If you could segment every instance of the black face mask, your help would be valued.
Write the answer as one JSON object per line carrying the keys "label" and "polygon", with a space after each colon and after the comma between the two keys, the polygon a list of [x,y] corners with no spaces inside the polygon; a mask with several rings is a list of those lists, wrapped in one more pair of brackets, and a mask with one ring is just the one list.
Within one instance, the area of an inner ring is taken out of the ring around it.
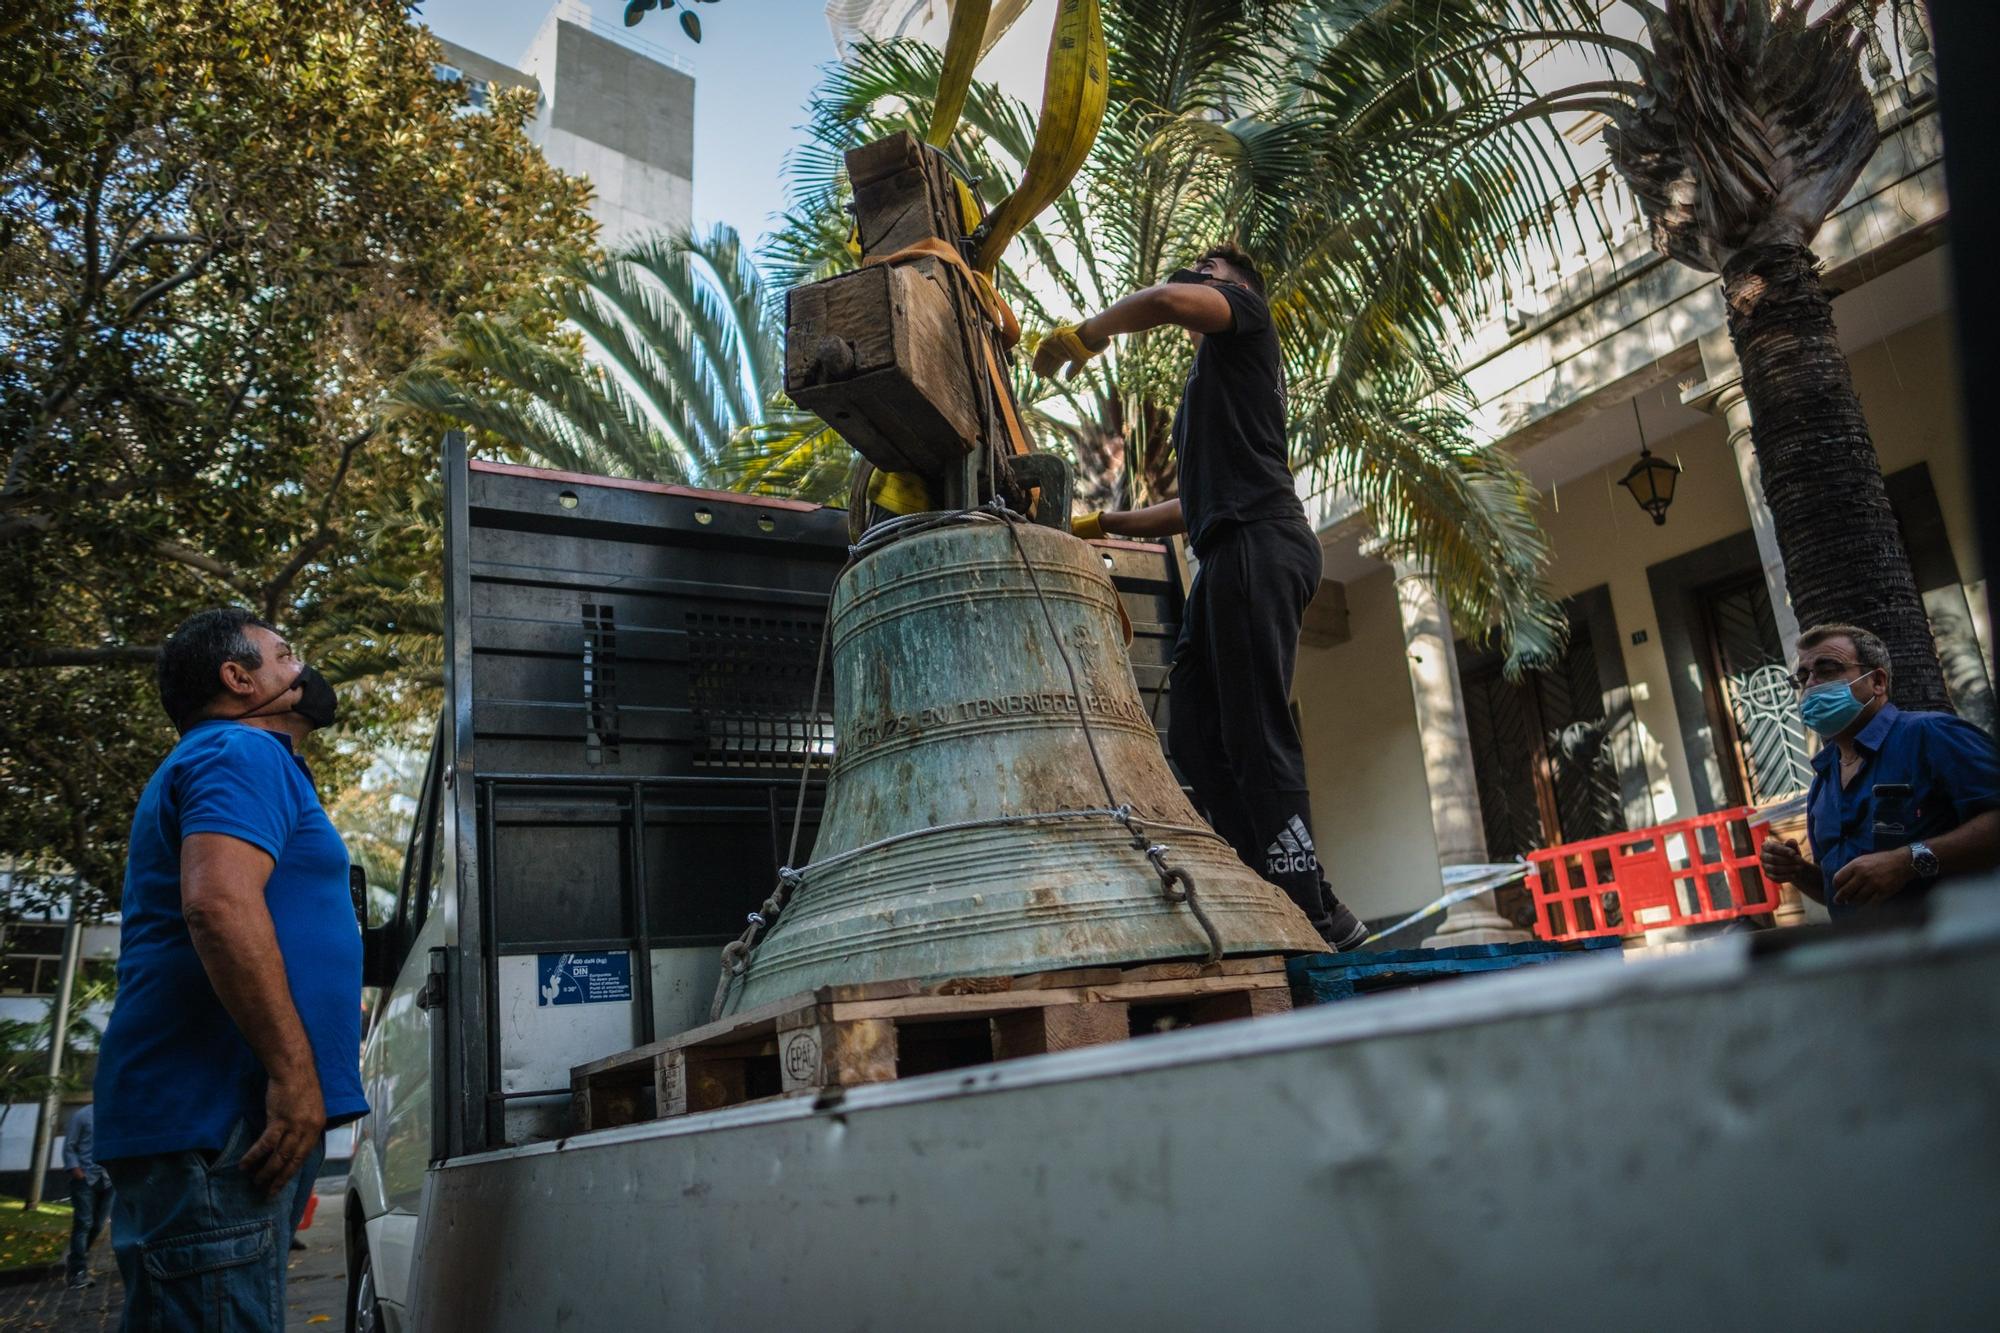
{"label": "black face mask", "polygon": [[1205,283],[1217,280],[1210,275],[1204,274],[1194,269],[1182,269],[1176,271],[1169,276],[1166,281],[1170,284]]}
{"label": "black face mask", "polygon": [[315,730],[331,726],[337,718],[338,700],[334,687],[310,664],[304,666],[289,684],[268,699],[235,716],[235,720],[265,715],[263,711],[269,704],[296,689],[301,693],[298,701],[289,708],[276,711],[293,713],[307,721]]}
{"label": "black face mask", "polygon": [[338,699],[333,685],[310,664],[303,667],[295,682],[301,689],[300,699],[291,710],[317,729],[329,727],[335,722],[338,710]]}

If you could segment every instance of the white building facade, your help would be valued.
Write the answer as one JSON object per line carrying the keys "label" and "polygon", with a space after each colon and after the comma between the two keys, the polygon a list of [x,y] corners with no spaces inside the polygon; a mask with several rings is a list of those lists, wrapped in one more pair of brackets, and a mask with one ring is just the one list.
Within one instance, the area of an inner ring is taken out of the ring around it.
{"label": "white building facade", "polygon": [[[1553,587],[1570,612],[1572,639],[1565,661],[1522,682],[1505,681],[1495,655],[1451,631],[1419,570],[1393,569],[1373,556],[1366,522],[1337,495],[1315,501],[1331,601],[1345,601],[1345,639],[1302,648],[1295,688],[1311,773],[1316,832],[1340,896],[1378,925],[1399,918],[1439,896],[1438,866],[1511,859],[1532,851],[1723,810],[1778,807],[1809,783],[1808,742],[1783,675],[1796,629],[1762,492],[1718,280],[1657,255],[1624,182],[1602,164],[1551,208],[1567,216],[1586,195],[1606,227],[1563,225],[1568,244],[1539,252],[1527,290],[1496,289],[1493,320],[1469,334],[1460,363],[1490,436],[1519,460],[1543,493],[1541,520],[1554,550]],[[1842,339],[1960,713],[1993,730],[1992,656],[1973,502],[1955,404],[1958,389],[1949,321],[1942,152],[1925,34],[1913,27],[1892,59],[1888,42],[1865,55],[1883,140],[1868,169],[1815,240]],[[1641,432],[1654,453],[1685,468],[1664,525],[1656,525],[1617,483],[1641,451]],[[1501,932],[1475,900],[1434,943],[1480,942]],[[1572,137],[1594,145],[1597,126],[1571,126]],[[1381,947],[1417,944],[1422,927]]]}
{"label": "white building facade", "polygon": [[[32,1026],[48,1022],[57,992],[68,927],[67,913],[31,907],[28,895],[17,885],[11,863],[0,863],[0,1022]],[[94,1068],[94,1032],[101,1033],[110,1015],[109,1001],[83,1002],[115,970],[120,930],[116,922],[85,924],[79,943],[79,970],[75,992],[80,1006],[71,1015],[71,1046],[83,1058],[64,1072],[78,1090],[65,1095],[51,1150],[51,1163],[60,1163],[62,1130],[75,1106],[89,1100],[88,1079]],[[30,1164],[40,1105],[38,1101],[24,1100],[0,1104],[0,1179],[21,1180]],[[46,1065],[46,1031],[41,1050],[16,1052],[38,1074]]]}
{"label": "white building facade", "polygon": [[600,225],[599,241],[607,250],[656,231],[686,229],[692,221],[694,93],[693,68],[680,56],[596,19],[582,0],[563,0],[550,11],[516,67],[447,41],[439,76],[466,85],[473,110],[482,108],[489,88],[527,87],[538,94],[537,112],[528,132],[552,165],[590,180],[595,194],[589,210]]}

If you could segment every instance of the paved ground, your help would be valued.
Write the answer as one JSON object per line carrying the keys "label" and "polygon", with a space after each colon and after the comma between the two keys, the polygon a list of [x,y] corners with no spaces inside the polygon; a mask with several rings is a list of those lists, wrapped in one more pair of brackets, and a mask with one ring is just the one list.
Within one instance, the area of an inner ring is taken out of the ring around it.
{"label": "paved ground", "polygon": [[[299,1234],[308,1248],[291,1253],[287,1283],[287,1333],[319,1333],[344,1329],[345,1274],[338,1218],[343,1178],[323,1178],[319,1183],[320,1205],[313,1225]],[[123,1303],[119,1277],[107,1243],[101,1240],[92,1255],[96,1285],[80,1291],[68,1291],[60,1276],[33,1283],[0,1287],[0,1331],[49,1330],[61,1333],[111,1333],[118,1328]]]}

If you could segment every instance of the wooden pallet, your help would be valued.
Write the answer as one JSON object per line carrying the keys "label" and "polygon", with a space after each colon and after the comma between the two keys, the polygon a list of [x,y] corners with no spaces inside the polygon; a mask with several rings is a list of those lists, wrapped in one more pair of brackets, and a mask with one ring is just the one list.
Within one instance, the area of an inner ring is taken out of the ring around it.
{"label": "wooden pallet", "polygon": [[825,987],[764,1005],[662,1041],[577,1066],[571,1075],[573,1132],[712,1110],[770,1098],[813,1094],[830,1103],[847,1087],[1107,1042],[1171,1028],[1287,1011],[1292,1004],[1284,957],[1270,956],[1209,963],[1167,963],[1128,968],[1077,969],[1018,977],[962,978],[930,983],[890,982]]}

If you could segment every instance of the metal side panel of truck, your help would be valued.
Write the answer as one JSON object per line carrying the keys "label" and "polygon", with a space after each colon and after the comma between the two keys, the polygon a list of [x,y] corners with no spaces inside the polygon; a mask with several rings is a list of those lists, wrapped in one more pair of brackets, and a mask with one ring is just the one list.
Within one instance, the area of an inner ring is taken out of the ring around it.
{"label": "metal side panel of truck", "polygon": [[[814,1326],[847,1329],[1418,1327],[1987,1327],[2000,1287],[1991,1259],[2000,1213],[2000,888],[1980,884],[1943,895],[1926,921],[1896,930],[1733,936],[1671,959],[1586,959],[1108,1046],[569,1136],[567,1068],[700,1020],[715,976],[715,950],[763,895],[784,852],[800,758],[823,764],[831,716],[806,717],[820,617],[846,548],[841,515],[663,488],[463,463],[448,455],[450,622],[447,704],[395,920],[369,932],[372,975],[398,967],[364,1056],[373,1111],[359,1133],[348,1214],[355,1316],[428,1331]],[[1150,698],[1163,675],[1180,585],[1163,551],[1106,548],[1136,628],[1135,675]],[[608,981],[592,997],[545,982],[551,965],[583,955]],[[807,839],[819,794],[809,773]]]}

